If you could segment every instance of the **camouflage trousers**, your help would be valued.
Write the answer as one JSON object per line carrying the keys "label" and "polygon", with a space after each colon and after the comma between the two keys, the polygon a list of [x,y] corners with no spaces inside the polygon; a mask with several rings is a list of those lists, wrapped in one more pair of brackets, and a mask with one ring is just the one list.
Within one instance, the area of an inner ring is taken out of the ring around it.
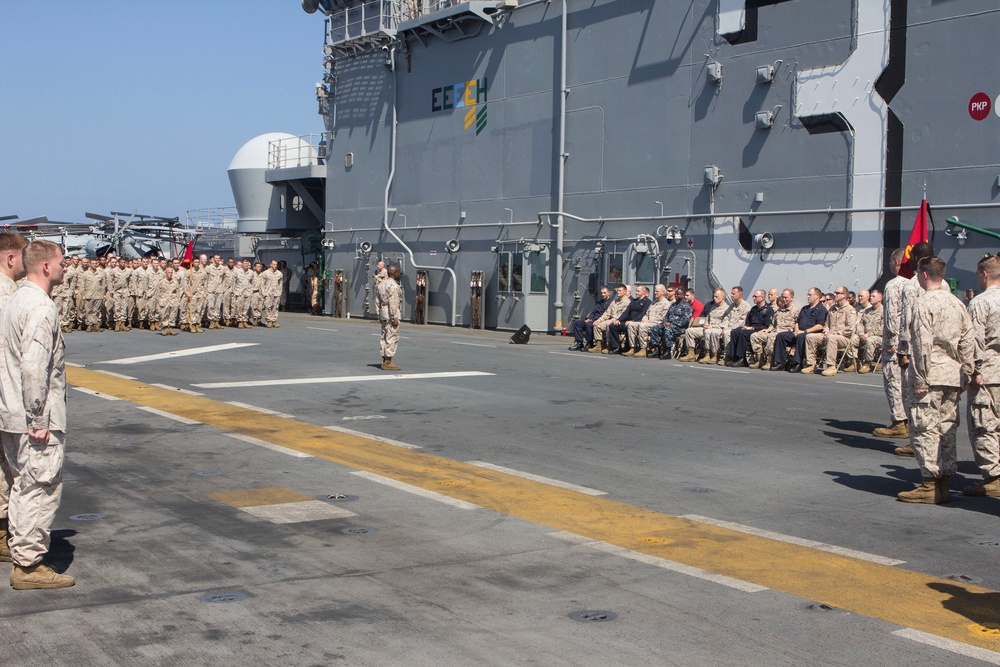
{"label": "camouflage trousers", "polygon": [[126,294],[115,292],[113,298],[113,316],[111,319],[116,322],[126,322],[129,308],[128,307],[128,303],[130,296]]}
{"label": "camouflage trousers", "polygon": [[159,302],[157,310],[160,323],[164,328],[177,326],[178,322],[179,301],[174,300],[172,301],[163,301]]}
{"label": "camouflage trousers", "polygon": [[25,433],[1,433],[0,439],[12,475],[8,510],[10,543],[13,562],[23,567],[29,567],[41,561],[43,556],[49,551],[51,526],[59,506],[61,497],[65,433],[51,430],[48,445],[39,445]]}
{"label": "camouflage trousers", "polygon": [[231,313],[233,319],[235,319],[239,322],[247,322],[249,316],[251,296],[245,294],[241,295],[233,294]]}
{"label": "camouflage trousers", "polygon": [[389,320],[380,320],[381,327],[380,348],[382,358],[383,357],[391,358],[395,356],[399,337],[399,326],[393,326]]}
{"label": "camouflage trousers", "polygon": [[649,339],[649,331],[655,325],[651,322],[629,322],[627,325],[627,340],[631,348],[635,350],[642,350],[646,349]]}
{"label": "camouflage trousers", "polygon": [[954,387],[932,386],[925,397],[919,399],[915,397],[911,409],[910,433],[914,453],[924,478],[933,478],[953,475],[957,470],[957,460],[956,437],[960,421],[959,412],[960,389]]}
{"label": "camouflage trousers", "polygon": [[211,322],[219,322],[222,313],[223,297],[223,293],[211,292],[207,294],[207,319]]}
{"label": "camouflage trousers", "polygon": [[225,320],[229,320],[234,319],[232,315],[233,309],[234,296],[232,291],[225,291],[222,296],[222,305],[221,309],[222,313],[222,318]]}
{"label": "camouflage trousers", "polygon": [[685,328],[672,324],[666,325],[658,324],[651,328],[649,332],[650,346],[658,348],[662,345],[665,350],[671,349],[675,340],[685,333]]}
{"label": "camouflage trousers", "polygon": [[267,295],[263,297],[263,302],[262,307],[264,318],[267,322],[276,322],[277,318],[279,302],[279,295]]}
{"label": "camouflage trousers", "polygon": [[74,321],[76,316],[75,309],[75,301],[72,294],[60,296],[56,301],[60,314],[60,322],[61,326],[70,326]]}
{"label": "camouflage trousers", "polygon": [[984,387],[970,387],[968,401],[968,429],[976,463],[984,478],[1000,476],[1000,385],[988,385]]}
{"label": "camouflage trousers", "polygon": [[858,360],[861,364],[867,363],[873,365],[876,363],[881,355],[881,347],[882,339],[877,336],[870,336],[864,341],[859,341],[857,350]]}
{"label": "camouflage trousers", "polygon": [[895,353],[891,354],[883,352],[882,356],[884,389],[893,422],[905,421],[908,417],[908,413],[903,401],[902,388],[903,371],[900,367]]}
{"label": "camouflage trousers", "polygon": [[694,327],[686,330],[685,337],[687,344],[689,350],[696,350],[697,340],[703,340],[705,351],[712,355],[716,355],[720,350],[720,346],[723,350],[727,342],[724,331],[718,328]]}

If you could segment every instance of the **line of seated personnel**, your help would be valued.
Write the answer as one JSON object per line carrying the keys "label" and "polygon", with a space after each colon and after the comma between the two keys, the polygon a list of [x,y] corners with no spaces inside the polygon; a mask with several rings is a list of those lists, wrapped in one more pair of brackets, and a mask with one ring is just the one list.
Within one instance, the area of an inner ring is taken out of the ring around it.
{"label": "line of seated personnel", "polygon": [[732,287],[728,304],[723,288],[715,288],[712,302],[705,306],[696,299],[693,290],[656,285],[651,299],[646,285],[637,285],[634,297],[628,285],[618,284],[613,298],[609,286],[602,286],[594,310],[584,318],[572,321],[571,330],[575,340],[570,350],[648,357],[740,367],[752,366],[763,370],[814,373],[820,370],[823,376],[835,376],[839,371],[867,373],[879,371],[883,331],[882,292],[863,290],[856,295],[842,286],[825,295],[819,288],[809,288],[805,305],[797,306],[793,289],[755,290],[751,303],[744,300],[743,287]]}

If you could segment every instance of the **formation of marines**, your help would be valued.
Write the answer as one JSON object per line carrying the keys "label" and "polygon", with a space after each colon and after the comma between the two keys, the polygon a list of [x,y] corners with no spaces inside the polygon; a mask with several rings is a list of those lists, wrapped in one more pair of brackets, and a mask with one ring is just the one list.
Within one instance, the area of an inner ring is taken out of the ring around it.
{"label": "formation of marines", "polygon": [[267,327],[278,328],[277,316],[283,296],[287,294],[287,277],[274,259],[267,268],[260,262],[230,258],[224,262],[219,254],[209,258],[204,255],[192,259],[188,267],[179,259],[151,258],[127,259],[110,255],[96,259],[77,256],[64,258],[65,278],[62,284],[55,287],[52,296],[59,308],[62,332],[67,333],[74,330],[96,332],[108,329],[118,332],[139,328],[158,331],[163,335],[176,335],[178,330],[201,334],[206,329]]}

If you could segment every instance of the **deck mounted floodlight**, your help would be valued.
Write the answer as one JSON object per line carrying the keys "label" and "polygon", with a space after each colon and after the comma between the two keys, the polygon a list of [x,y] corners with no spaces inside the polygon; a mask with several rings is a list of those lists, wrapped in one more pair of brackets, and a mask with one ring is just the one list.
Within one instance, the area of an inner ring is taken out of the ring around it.
{"label": "deck mounted floodlight", "polygon": [[779,59],[772,64],[768,65],[764,65],[756,68],[755,75],[756,82],[760,84],[769,84],[773,82],[776,74],[777,68],[783,61]]}
{"label": "deck mounted floodlight", "polygon": [[717,85],[721,85],[723,78],[723,66],[721,62],[713,60],[707,64],[706,72],[708,81]]}
{"label": "deck mounted floodlight", "polygon": [[719,167],[715,165],[707,165],[704,170],[704,175],[706,183],[713,186],[718,186],[724,177]]}
{"label": "deck mounted floodlight", "polygon": [[451,239],[445,243],[445,248],[448,253],[454,253],[459,251],[460,247],[460,242],[456,239]]}
{"label": "deck mounted floodlight", "polygon": [[756,129],[762,129],[770,130],[773,126],[776,113],[781,109],[781,105],[777,105],[771,110],[756,111],[754,123]]}
{"label": "deck mounted floodlight", "polygon": [[370,253],[373,247],[371,243],[366,241],[364,241],[359,244],[359,248],[362,253]]}
{"label": "deck mounted floodlight", "polygon": [[649,247],[647,243],[643,241],[640,241],[635,244],[634,249],[635,254],[649,254]]}

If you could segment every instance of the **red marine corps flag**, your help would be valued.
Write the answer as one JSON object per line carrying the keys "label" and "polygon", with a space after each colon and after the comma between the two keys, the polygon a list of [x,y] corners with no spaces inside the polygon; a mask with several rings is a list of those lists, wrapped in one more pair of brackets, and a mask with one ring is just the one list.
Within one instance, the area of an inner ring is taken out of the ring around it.
{"label": "red marine corps flag", "polygon": [[193,261],[194,253],[193,255],[194,240],[191,240],[187,245],[186,249],[182,258],[181,265],[186,268],[190,267]]}
{"label": "red marine corps flag", "polygon": [[928,224],[931,219],[931,214],[927,200],[923,199],[911,233],[905,249],[904,259],[899,271],[899,275],[908,278],[913,278],[913,273],[909,266],[910,253],[913,246],[920,242],[929,242],[928,231]]}

